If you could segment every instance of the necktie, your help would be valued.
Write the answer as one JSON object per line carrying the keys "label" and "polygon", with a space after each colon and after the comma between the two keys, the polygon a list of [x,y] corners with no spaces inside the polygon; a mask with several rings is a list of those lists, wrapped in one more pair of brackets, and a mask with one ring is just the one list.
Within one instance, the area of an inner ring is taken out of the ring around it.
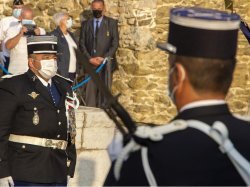
{"label": "necktie", "polygon": [[97,39],[99,28],[99,21],[97,19],[96,23],[95,32],[95,36]]}
{"label": "necktie", "polygon": [[47,88],[48,88],[49,93],[52,98],[53,102],[56,106],[59,104],[60,100],[60,95],[57,90],[55,86],[52,84],[53,85],[48,84]]}
{"label": "necktie", "polygon": [[97,41],[99,29],[99,21],[98,20],[96,21],[95,30],[94,43],[94,53],[96,53],[97,45]]}

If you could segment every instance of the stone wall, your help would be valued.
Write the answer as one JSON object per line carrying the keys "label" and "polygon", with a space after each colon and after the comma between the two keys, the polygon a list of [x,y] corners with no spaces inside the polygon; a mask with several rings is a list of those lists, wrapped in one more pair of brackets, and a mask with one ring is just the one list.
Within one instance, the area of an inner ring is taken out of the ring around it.
{"label": "stone wall", "polygon": [[[167,73],[168,67],[166,54],[155,48],[156,41],[165,41],[167,34],[169,10],[173,7],[182,6],[197,6],[224,10],[224,0],[212,0],[208,1],[204,0],[129,0],[127,1],[119,1],[119,7],[120,33],[121,43],[118,52],[118,61],[120,65],[120,70],[115,74],[114,89],[115,93],[122,93],[120,100],[126,107],[137,121],[149,122],[161,124],[166,122],[176,113],[175,108],[166,93],[167,87]],[[232,111],[241,114],[246,114],[248,110],[250,99],[250,46],[244,36],[240,33],[239,40],[238,63],[233,84],[227,99],[230,105]],[[246,0],[235,0],[235,10],[248,22],[250,22],[250,2]]]}
{"label": "stone wall", "polygon": [[[107,8],[107,15],[111,16],[119,20],[120,42],[120,46],[117,53],[117,57],[120,69],[114,74],[113,94],[121,93],[120,102],[128,109],[135,121],[142,122],[147,122],[159,124],[163,124],[175,115],[176,111],[174,106],[167,95],[167,74],[168,66],[166,54],[155,47],[156,41],[165,41],[167,34],[169,9],[173,7],[182,6],[197,6],[224,10],[224,0],[129,0],[106,0]],[[80,25],[80,21],[90,15],[89,6],[89,0],[36,0],[38,1],[25,0],[24,2],[29,4],[34,9],[36,16],[35,20],[39,26],[44,27],[48,31],[55,27],[51,17],[55,12],[62,11],[68,11],[73,17],[75,22],[73,28],[78,34]],[[241,114],[246,114],[248,110],[250,98],[250,47],[243,35],[240,32],[239,39],[238,62],[233,84],[227,99],[230,105],[232,111]],[[235,0],[235,10],[250,24],[250,0]],[[10,5],[12,1],[8,0],[0,0],[0,7],[1,17],[5,15],[11,15],[11,10]]]}

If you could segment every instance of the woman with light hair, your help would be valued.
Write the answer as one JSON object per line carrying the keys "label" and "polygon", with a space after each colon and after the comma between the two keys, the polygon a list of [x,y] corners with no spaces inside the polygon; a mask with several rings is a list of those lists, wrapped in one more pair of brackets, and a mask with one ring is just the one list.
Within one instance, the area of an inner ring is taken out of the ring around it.
{"label": "woman with light hair", "polygon": [[53,17],[54,21],[57,26],[57,28],[49,34],[54,35],[58,38],[58,56],[57,60],[58,64],[58,74],[59,74],[65,77],[69,78],[74,81],[76,76],[77,64],[76,54],[75,51],[78,47],[77,41],[76,40],[72,32],[69,31],[73,24],[73,21],[71,17],[66,13],[60,12],[61,13],[56,13]]}

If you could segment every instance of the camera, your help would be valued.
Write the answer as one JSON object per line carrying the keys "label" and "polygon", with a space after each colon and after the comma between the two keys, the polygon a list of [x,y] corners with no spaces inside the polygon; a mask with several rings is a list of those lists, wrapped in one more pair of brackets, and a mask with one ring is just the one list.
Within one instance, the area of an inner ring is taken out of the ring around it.
{"label": "camera", "polygon": [[38,27],[36,25],[32,24],[24,24],[23,26],[27,28],[28,31],[24,33],[24,35],[29,36],[35,35],[35,34],[34,30]]}

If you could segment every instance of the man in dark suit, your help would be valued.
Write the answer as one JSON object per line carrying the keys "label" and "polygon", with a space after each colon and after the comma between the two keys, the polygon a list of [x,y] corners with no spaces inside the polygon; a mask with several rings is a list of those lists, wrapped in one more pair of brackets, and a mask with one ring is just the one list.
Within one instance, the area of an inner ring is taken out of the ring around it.
{"label": "man in dark suit", "polygon": [[73,177],[74,173],[76,158],[76,151],[74,143],[68,132],[69,126],[65,112],[65,101],[67,94],[71,93],[70,82],[64,78],[56,76],[57,64],[56,60],[57,46],[57,39],[53,36],[33,36],[28,39],[29,69],[26,73],[8,78],[2,79],[0,83],[0,101],[1,105],[0,116],[0,186],[8,186],[8,183],[17,186],[49,186],[56,185],[67,186],[67,176]]}
{"label": "man in dark suit", "polygon": [[[170,95],[178,110],[178,114],[174,120],[198,120],[207,124],[210,129],[216,120],[224,123],[229,132],[229,138],[237,149],[249,162],[250,158],[250,151],[249,147],[250,141],[250,121],[237,118],[230,111],[228,106],[224,100],[231,84],[236,63],[237,38],[240,21],[239,15],[233,14],[229,14],[214,10],[194,8],[177,8],[171,10],[171,14],[168,39],[168,43],[160,44],[157,46],[170,53],[169,60],[169,87]],[[129,156],[125,158],[119,175],[117,175],[117,167],[112,166],[105,183],[108,186],[148,186],[150,180],[160,186],[242,186],[246,184],[227,155],[222,153],[217,143],[210,137],[199,130],[190,127],[177,131],[173,126],[172,132],[161,134],[168,125],[161,127],[155,127],[162,136],[151,136],[152,138],[142,140],[134,139],[137,142],[147,148],[147,153],[150,168],[145,167],[144,161],[142,158],[143,153],[141,150],[133,152]],[[149,171],[151,167],[154,178]]]}
{"label": "man in dark suit", "polygon": [[[103,61],[105,57],[109,57],[113,58],[112,62],[108,63],[105,67],[100,73],[100,77],[107,85],[111,86],[112,76],[111,72],[117,67],[117,63],[115,59],[115,54],[119,44],[119,38],[117,21],[111,18],[104,16],[105,5],[103,0],[94,0],[91,5],[94,18],[82,22],[79,44],[80,49],[83,53],[86,58],[84,63],[91,63],[94,68],[98,67]],[[104,99],[103,97],[95,85],[93,81],[91,81],[86,85],[85,96],[85,101],[87,106],[97,107],[101,107],[104,103]]]}

